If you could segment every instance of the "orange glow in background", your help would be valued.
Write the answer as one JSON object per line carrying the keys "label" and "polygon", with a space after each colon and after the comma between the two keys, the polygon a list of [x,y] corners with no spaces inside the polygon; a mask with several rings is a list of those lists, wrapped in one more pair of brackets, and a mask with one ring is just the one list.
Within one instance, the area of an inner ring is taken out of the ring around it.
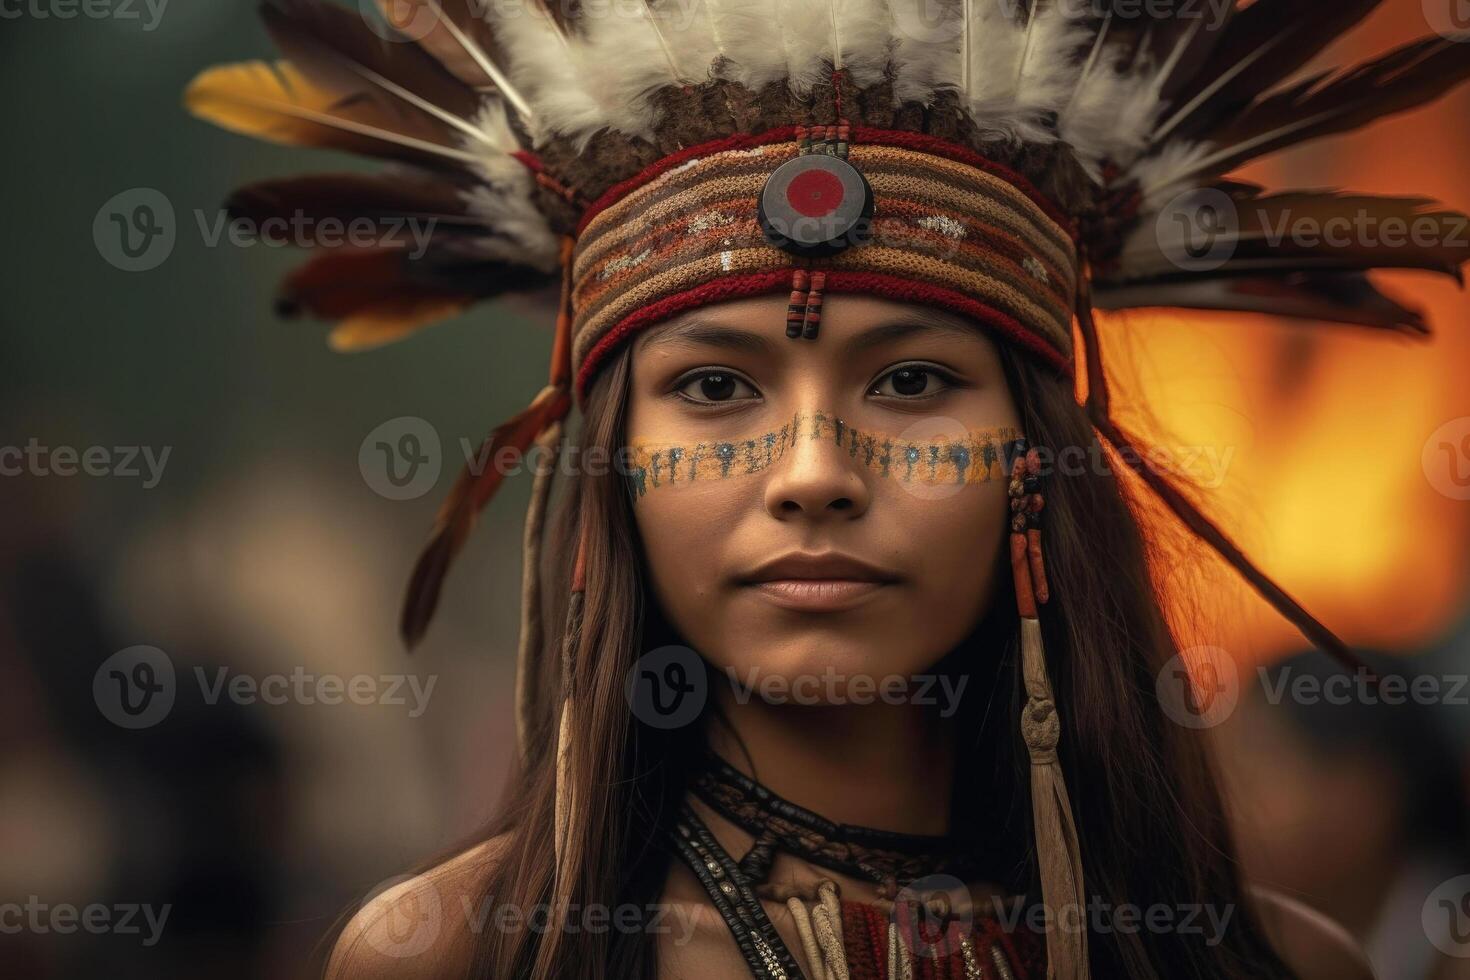
{"label": "orange glow in background", "polygon": [[[1448,278],[1422,273],[1392,273],[1375,277],[1395,299],[1426,311],[1435,334],[1423,342],[1364,328],[1237,314],[1139,312],[1101,315],[1098,321],[1114,387],[1115,416],[1144,442],[1146,433],[1166,446],[1209,447],[1229,462],[1222,487],[1194,495],[1204,509],[1291,595],[1351,645],[1409,651],[1436,638],[1462,614],[1470,505],[1437,492],[1421,466],[1422,447],[1439,426],[1470,413],[1465,367],[1470,364],[1470,301]],[[1451,210],[1469,211],[1470,93],[1461,91],[1431,107],[1385,120],[1361,133],[1319,141],[1238,175],[1268,187],[1334,188],[1435,199]],[[1194,640],[1224,646],[1245,667],[1305,648],[1305,641],[1212,553],[1190,563],[1189,574],[1159,569],[1176,616],[1198,624]],[[1328,52],[1322,64],[1360,61],[1428,31],[1419,4],[1390,4],[1349,41]]]}

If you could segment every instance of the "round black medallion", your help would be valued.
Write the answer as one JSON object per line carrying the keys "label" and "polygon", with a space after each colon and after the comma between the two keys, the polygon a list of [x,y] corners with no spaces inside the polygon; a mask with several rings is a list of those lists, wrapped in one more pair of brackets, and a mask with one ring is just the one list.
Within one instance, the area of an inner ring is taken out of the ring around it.
{"label": "round black medallion", "polygon": [[775,247],[799,256],[815,258],[829,257],[869,240],[874,206],[872,187],[862,173],[844,159],[829,154],[809,153],[781,165],[768,179],[760,196],[759,221],[766,240]]}

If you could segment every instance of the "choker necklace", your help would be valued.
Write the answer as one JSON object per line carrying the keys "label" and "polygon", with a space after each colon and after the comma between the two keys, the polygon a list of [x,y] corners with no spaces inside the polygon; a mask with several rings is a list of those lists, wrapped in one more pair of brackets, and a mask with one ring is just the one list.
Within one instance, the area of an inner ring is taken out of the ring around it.
{"label": "choker necklace", "polygon": [[756,839],[754,845],[738,865],[747,880],[764,882],[778,849],[810,863],[880,884],[883,897],[891,899],[902,884],[931,875],[947,874],[967,881],[981,869],[980,855],[966,851],[946,836],[914,835],[836,823],[777,795],[712,753],[694,773],[690,789],[707,805]]}

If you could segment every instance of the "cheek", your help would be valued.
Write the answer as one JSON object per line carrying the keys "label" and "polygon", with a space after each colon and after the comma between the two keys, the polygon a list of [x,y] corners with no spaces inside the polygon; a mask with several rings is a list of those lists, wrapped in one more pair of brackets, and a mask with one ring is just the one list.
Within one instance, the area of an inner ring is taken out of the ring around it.
{"label": "cheek", "polygon": [[649,589],[674,628],[698,649],[707,650],[723,629],[722,615],[727,591],[722,576],[731,563],[724,556],[733,528],[760,503],[755,480],[747,486],[734,481],[720,484],[659,489],[644,495],[634,503],[634,516],[647,563]]}
{"label": "cheek", "polygon": [[905,487],[896,487],[876,504],[886,507],[896,540],[909,556],[906,566],[914,570],[907,591],[902,630],[919,640],[914,655],[925,668],[963,641],[987,609],[992,595],[1009,518],[1009,502],[1003,480],[965,486],[956,493],[940,497],[922,496]]}

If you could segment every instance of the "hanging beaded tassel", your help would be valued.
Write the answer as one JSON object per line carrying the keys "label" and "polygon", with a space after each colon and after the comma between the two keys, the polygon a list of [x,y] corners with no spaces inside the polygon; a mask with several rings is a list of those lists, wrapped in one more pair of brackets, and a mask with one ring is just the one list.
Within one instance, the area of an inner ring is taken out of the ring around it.
{"label": "hanging beaded tassel", "polygon": [[1038,606],[1050,599],[1041,546],[1041,515],[1045,505],[1040,489],[1040,460],[1038,451],[1021,438],[1011,445],[1012,468],[1009,489],[1011,512],[1010,556],[1020,619],[1023,682],[1028,700],[1022,714],[1022,733],[1030,756],[1033,817],[1043,900],[1052,917],[1046,941],[1049,980],[1087,980],[1089,973],[1082,865],[1076,825],[1057,751],[1061,729],[1046,664]]}
{"label": "hanging beaded tassel", "polygon": [[[791,339],[815,340],[818,336],[822,317],[823,295],[826,283],[826,272],[813,269],[813,261],[809,259],[792,270],[792,288],[788,306],[786,336]],[[797,126],[797,138],[800,154],[818,153],[847,159],[850,142],[850,124],[844,119],[836,124],[810,127],[802,125]]]}

